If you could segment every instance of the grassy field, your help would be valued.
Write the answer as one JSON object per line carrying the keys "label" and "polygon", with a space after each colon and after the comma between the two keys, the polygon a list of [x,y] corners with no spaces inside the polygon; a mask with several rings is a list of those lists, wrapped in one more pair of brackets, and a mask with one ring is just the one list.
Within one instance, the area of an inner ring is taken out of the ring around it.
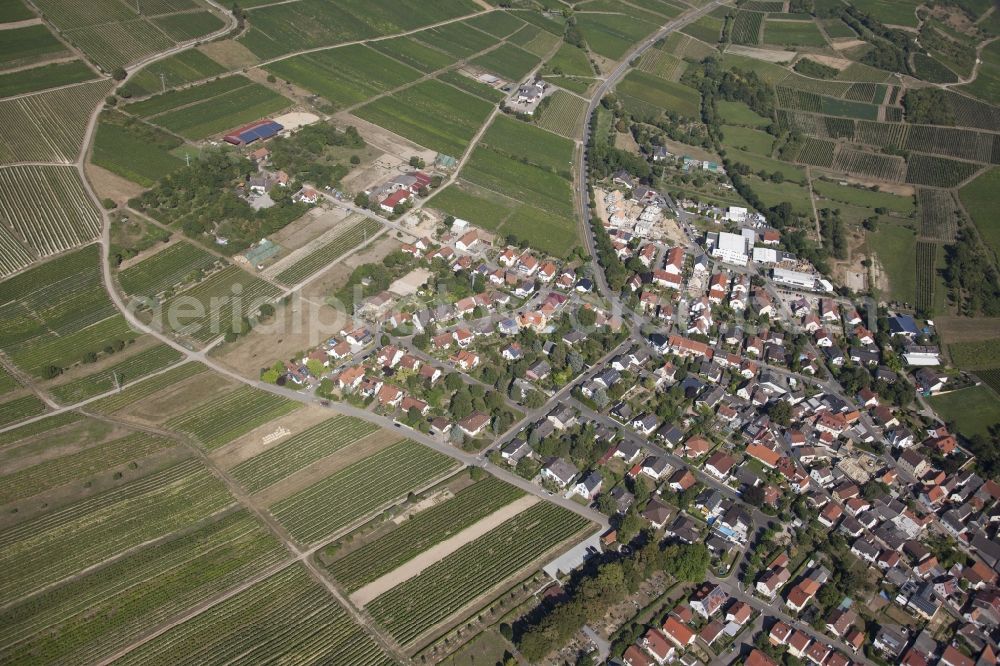
{"label": "grassy field", "polygon": [[821,47],[826,46],[826,40],[816,24],[812,21],[781,21],[768,19],[764,25],[763,43],[786,46],[804,46]]}
{"label": "grassy field", "polygon": [[453,70],[444,72],[437,77],[438,80],[449,84],[463,91],[471,94],[479,98],[492,103],[496,103],[505,98],[506,94],[501,90],[475,80],[456,71]]}
{"label": "grassy field", "polygon": [[96,373],[85,376],[67,383],[51,387],[49,391],[55,399],[64,404],[72,404],[100,394],[112,391],[118,386],[131,383],[165,368],[179,361],[183,355],[168,345],[160,344],[141,351],[114,365]]}
{"label": "grassy field", "polygon": [[384,91],[398,87],[420,78],[421,72],[363,45],[351,45],[336,49],[298,56],[273,63],[265,68],[268,72],[324,97],[336,108],[341,108],[362,102]]}
{"label": "grassy field", "polygon": [[110,414],[129,406],[185,380],[207,370],[206,366],[199,363],[190,362],[134,384],[115,394],[89,404],[87,408],[98,413]]}
{"label": "grassy field", "polygon": [[[1000,41],[993,41],[980,52],[981,63],[976,78],[972,83],[958,87],[958,89],[988,102],[994,102],[1000,98]],[[996,17],[996,11],[993,16]]]}
{"label": "grassy field", "polygon": [[216,76],[225,72],[226,68],[219,64],[197,49],[189,49],[155,62],[144,68],[129,80],[125,89],[134,96],[145,95],[161,92],[164,86],[170,88]]}
{"label": "grassy field", "polygon": [[694,89],[679,83],[669,81],[638,71],[631,71],[617,87],[616,92],[629,98],[635,98],[662,110],[689,118],[698,118],[700,113],[700,94]]}
{"label": "grassy field", "polygon": [[497,231],[516,206],[516,202],[463,181],[458,181],[443,190],[432,199],[432,206],[458,218],[469,220],[472,224]]}
{"label": "grassy field", "polygon": [[136,183],[147,187],[151,186],[162,177],[184,166],[185,162],[169,152],[184,143],[175,137],[144,122],[133,119],[123,122],[112,122],[105,119],[99,124],[91,159],[93,163]]}
{"label": "grassy field", "polygon": [[586,51],[570,44],[564,43],[552,58],[548,60],[542,70],[543,74],[554,74],[562,76],[569,76],[592,77],[594,72],[587,55]]}
{"label": "grassy field", "polygon": [[915,9],[918,3],[913,0],[860,0],[854,3],[856,7],[870,14],[884,24],[917,27],[918,23],[915,13]]}
{"label": "grassy field", "polygon": [[894,300],[913,304],[915,297],[916,236],[912,230],[898,224],[882,222],[874,233],[868,233],[869,248],[878,257],[879,263],[889,280],[889,292],[886,296]]}
{"label": "grassy field", "polygon": [[470,542],[374,600],[366,607],[375,620],[404,645],[412,642],[431,627],[453,615],[477,598],[493,589],[562,542],[588,525],[588,520],[547,502],[539,502],[474,541]]}
{"label": "grassy field", "polygon": [[417,33],[414,37],[421,43],[453,56],[454,59],[467,58],[497,43],[498,39],[482,31],[469,27],[469,21],[449,24]]}
{"label": "grassy field", "polygon": [[409,440],[404,440],[375,454],[341,469],[324,479],[273,505],[270,511],[295,540],[304,544],[316,542],[343,528],[452,470],[456,464],[452,459]]}
{"label": "grassy field", "polygon": [[613,60],[618,60],[641,39],[655,30],[659,24],[622,14],[590,14],[580,13],[576,16],[577,24],[591,50],[598,54]]}
{"label": "grassy field", "polygon": [[[126,110],[137,112],[148,105],[160,110],[154,115],[143,115],[151,122],[186,138],[197,140],[232,129],[275,113],[291,105],[291,101],[268,88],[239,75],[177,91],[169,92],[139,103],[127,106]],[[231,80],[225,87],[217,87],[213,84]]]}
{"label": "grassy field", "polygon": [[207,450],[214,450],[267,422],[290,413],[301,407],[302,403],[246,386],[241,386],[231,392],[206,402],[168,421],[166,427],[190,435]]}
{"label": "grassy field", "polygon": [[64,46],[49,30],[45,25],[32,25],[24,27],[11,29],[3,31],[4,38],[0,47],[0,68],[4,69],[38,63],[40,59],[64,53],[66,50]]}
{"label": "grassy field", "polygon": [[953,363],[958,367],[967,370],[977,370],[993,368],[1000,366],[1000,339],[989,339],[971,342],[958,342],[947,345]]}
{"label": "grassy field", "polygon": [[273,5],[249,9],[249,21],[252,28],[238,40],[259,57],[265,59],[295,51],[402,32],[481,11],[482,7],[471,0],[442,0],[430,4],[416,0],[372,0],[362,3],[350,0],[303,0],[289,5]]}
{"label": "grassy field", "polygon": [[391,531],[335,560],[328,568],[334,578],[348,590],[353,591],[392,571],[434,545],[454,535],[523,495],[523,491],[493,477],[487,478],[463,489],[452,498],[417,513]]}
{"label": "grassy field", "polygon": [[886,192],[873,191],[865,188],[845,186],[825,180],[815,179],[812,184],[815,191],[825,197],[846,203],[853,204],[874,209],[881,207],[907,216],[914,211],[913,198],[896,195]]}
{"label": "grassy field", "polygon": [[6,574],[0,582],[0,598],[15,599],[36,591],[132,547],[162,536],[200,520],[230,504],[232,500],[221,483],[200,462],[190,459],[164,470],[42,516],[25,521],[0,532],[0,561]]}
{"label": "grassy field", "polygon": [[80,59],[67,62],[49,64],[0,75],[0,97],[4,97],[29,93],[72,84],[90,80],[96,77],[95,73]]}
{"label": "grassy field", "polygon": [[727,158],[733,162],[745,164],[755,173],[763,170],[769,174],[777,172],[781,173],[785,180],[803,184],[807,181],[804,168],[774,159],[736,149],[728,149]]}
{"label": "grassy field", "polygon": [[361,419],[345,416],[336,416],[300,432],[234,467],[231,471],[233,477],[250,492],[259,492],[317,461],[333,454],[367,436],[378,431],[378,427]]}
{"label": "grassy field", "polygon": [[454,62],[454,58],[450,55],[421,43],[414,38],[409,36],[377,41],[367,44],[372,48],[422,72],[431,72],[444,68]]}
{"label": "grassy field", "polygon": [[492,35],[498,38],[504,38],[512,34],[523,27],[525,23],[514,15],[510,13],[502,12],[493,12],[467,21],[468,25]]}
{"label": "grassy field", "polygon": [[995,167],[985,172],[959,190],[959,196],[964,207],[973,220],[982,239],[992,249],[996,256],[1000,257],[1000,222],[996,214],[996,194],[1000,185],[1000,168]]}
{"label": "grassy field", "polygon": [[0,3],[0,23],[15,22],[34,18],[35,14],[29,10],[22,0],[2,0]]}
{"label": "grassy field", "polygon": [[225,22],[214,14],[208,11],[197,11],[187,13],[170,15],[152,19],[153,23],[166,33],[173,40],[179,42],[187,41],[215,31],[223,27]]}
{"label": "grassy field", "polygon": [[123,648],[161,623],[257,574],[280,561],[287,554],[256,520],[245,512],[234,512],[166,541],[140,549],[97,570],[26,600],[14,602],[0,614],[0,659],[7,663],[27,663],[38,660],[41,655],[52,663],[96,663]]}
{"label": "grassy field", "polygon": [[1000,400],[995,393],[985,386],[977,386],[927,398],[929,404],[946,422],[956,422],[956,429],[959,434],[967,438],[977,435],[987,436],[989,427],[995,425],[999,420],[997,415],[1000,414]]}
{"label": "grassy field", "polygon": [[790,203],[793,211],[802,215],[812,216],[812,206],[810,202],[809,192],[807,188],[789,181],[778,183],[769,180],[765,181],[755,176],[751,176],[747,180],[751,188],[768,208],[783,202]]}
{"label": "grassy field", "polygon": [[762,131],[739,126],[723,125],[723,145],[729,147],[735,147],[749,152],[766,156],[770,156],[774,142],[774,137]]}
{"label": "grassy field", "polygon": [[357,666],[389,666],[394,663],[318,582],[309,576],[305,569],[296,563],[240,592],[187,621],[172,628],[124,656],[117,663],[170,666],[180,663],[195,663],[208,666],[227,664],[240,657],[251,663],[291,663],[308,660],[318,663],[347,663]]}
{"label": "grassy field", "polygon": [[515,159],[481,146],[474,151],[462,174],[464,178],[471,182],[530,206],[536,206],[551,213],[571,219],[573,215],[572,191],[568,180],[562,176],[530,164],[524,164]]}
{"label": "grassy field", "polygon": [[471,61],[472,64],[516,83],[538,64],[539,60],[537,56],[509,43],[507,43]]}
{"label": "grassy field", "polygon": [[119,282],[124,292],[130,295],[143,298],[152,298],[178,285],[185,283],[189,277],[214,266],[219,259],[203,249],[188,242],[181,240],[119,272],[118,276]]}
{"label": "grassy field", "polygon": [[770,124],[771,120],[759,115],[742,102],[731,102],[722,100],[717,102],[717,110],[724,123],[732,125],[741,125],[756,128],[765,128]]}
{"label": "grassy field", "polygon": [[492,105],[438,81],[428,80],[362,107],[354,113],[364,119],[379,125],[418,144],[439,152],[454,156],[460,156],[473,136],[490,112]]}
{"label": "grassy field", "polygon": [[490,127],[481,138],[479,145],[487,147],[496,152],[550,172],[554,172],[568,178],[570,174],[570,163],[572,159],[574,147],[572,141],[555,135],[504,115],[498,115]]}

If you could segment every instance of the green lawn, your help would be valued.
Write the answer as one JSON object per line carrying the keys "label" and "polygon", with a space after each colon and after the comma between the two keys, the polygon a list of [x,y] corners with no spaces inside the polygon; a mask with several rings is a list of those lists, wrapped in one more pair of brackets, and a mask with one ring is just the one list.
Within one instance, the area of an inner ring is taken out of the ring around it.
{"label": "green lawn", "polygon": [[918,23],[915,13],[915,9],[919,2],[914,0],[856,0],[853,4],[859,9],[870,14],[883,23],[890,25],[898,25],[912,27],[917,27]]}
{"label": "green lawn", "polygon": [[788,181],[780,183],[775,183],[769,180],[764,181],[754,175],[746,179],[752,189],[761,199],[765,206],[770,207],[786,201],[790,203],[794,212],[804,215],[812,216],[812,207],[810,202],[809,191],[804,187]]}
{"label": "green lawn", "polygon": [[577,13],[577,25],[592,51],[613,60],[618,60],[641,39],[655,30],[659,24],[650,22],[626,15],[592,13],[594,14]]}
{"label": "green lawn", "polygon": [[616,88],[619,93],[635,98],[667,112],[690,118],[698,118],[700,114],[700,93],[696,90],[685,85],[669,81],[640,71],[634,70],[628,74]]}
{"label": "green lawn", "polygon": [[805,169],[782,161],[736,149],[727,149],[727,158],[735,162],[745,164],[755,173],[762,170],[768,173],[780,172],[785,179],[802,184],[806,182]]}
{"label": "green lawn", "polygon": [[545,65],[542,70],[543,74],[553,74],[571,76],[591,77],[595,74],[588,58],[586,51],[570,44],[564,43],[555,54]]}
{"label": "green lawn", "polygon": [[753,153],[770,157],[774,142],[774,137],[767,133],[762,131],[739,126],[723,125],[723,145],[727,147],[734,147]]}
{"label": "green lawn", "polygon": [[988,428],[1000,421],[1000,397],[984,386],[975,386],[928,398],[928,403],[946,422],[954,421],[957,425],[956,432],[967,438],[977,435],[988,435]]}
{"label": "green lawn", "polygon": [[908,216],[914,209],[913,197],[905,197],[884,192],[877,192],[856,187],[844,186],[831,182],[817,179],[812,182],[814,190],[825,197],[838,201],[870,208],[876,208],[883,207]]}
{"label": "green lawn", "polygon": [[765,128],[771,123],[770,119],[761,116],[748,107],[745,103],[741,102],[717,101],[717,110],[724,123],[731,125],[741,125],[756,128]]}
{"label": "green lawn", "polygon": [[894,223],[888,223],[884,219],[875,232],[868,234],[869,247],[878,258],[879,262],[889,281],[889,298],[912,304],[915,298],[916,264],[916,234],[910,229]]}
{"label": "green lawn", "polygon": [[959,190],[959,196],[965,208],[975,223],[981,237],[993,250],[996,255],[1000,258],[1000,219],[997,215],[996,209],[997,203],[997,193],[1000,189],[1000,167],[993,167]]}

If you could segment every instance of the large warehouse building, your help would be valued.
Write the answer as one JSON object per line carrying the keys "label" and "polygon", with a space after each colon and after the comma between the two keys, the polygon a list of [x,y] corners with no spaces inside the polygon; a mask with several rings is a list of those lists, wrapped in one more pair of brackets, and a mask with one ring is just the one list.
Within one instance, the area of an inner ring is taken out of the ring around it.
{"label": "large warehouse building", "polygon": [[265,119],[245,126],[230,133],[224,137],[224,141],[237,146],[249,144],[259,139],[268,139],[280,133],[284,128],[281,124],[269,119]]}
{"label": "large warehouse building", "polygon": [[774,268],[772,272],[772,279],[777,283],[798,288],[812,290],[816,290],[816,277],[811,274],[779,268]]}

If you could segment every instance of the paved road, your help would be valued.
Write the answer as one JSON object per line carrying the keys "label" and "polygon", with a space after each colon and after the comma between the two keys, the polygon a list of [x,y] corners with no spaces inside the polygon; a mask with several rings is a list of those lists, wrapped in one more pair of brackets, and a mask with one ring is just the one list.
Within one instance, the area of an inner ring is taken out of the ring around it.
{"label": "paved road", "polygon": [[[719,6],[727,4],[728,0],[715,0],[705,6],[669,22],[654,34],[629,52],[599,86],[592,97],[583,120],[582,142],[585,147],[589,143],[591,118],[597,106],[606,93],[611,90],[630,68],[630,62],[636,57],[640,56],[658,41],[674,31],[685,26],[710,12]],[[583,233],[588,252],[593,259],[594,267],[594,279],[601,295],[617,303],[616,295],[610,292],[603,271],[597,263],[596,247],[590,227],[590,219],[586,157],[586,150],[579,150],[577,158],[577,190],[579,207],[583,226]]]}

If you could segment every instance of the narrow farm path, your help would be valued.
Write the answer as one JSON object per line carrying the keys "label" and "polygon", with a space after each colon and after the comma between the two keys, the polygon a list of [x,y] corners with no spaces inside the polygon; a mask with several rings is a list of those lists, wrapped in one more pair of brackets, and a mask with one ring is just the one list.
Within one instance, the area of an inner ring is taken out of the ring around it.
{"label": "narrow farm path", "polygon": [[517,515],[540,501],[538,497],[531,495],[525,495],[425,551],[415,558],[357,590],[350,595],[351,602],[358,606],[364,606],[385,592],[418,575],[432,565],[495,528],[505,521]]}

